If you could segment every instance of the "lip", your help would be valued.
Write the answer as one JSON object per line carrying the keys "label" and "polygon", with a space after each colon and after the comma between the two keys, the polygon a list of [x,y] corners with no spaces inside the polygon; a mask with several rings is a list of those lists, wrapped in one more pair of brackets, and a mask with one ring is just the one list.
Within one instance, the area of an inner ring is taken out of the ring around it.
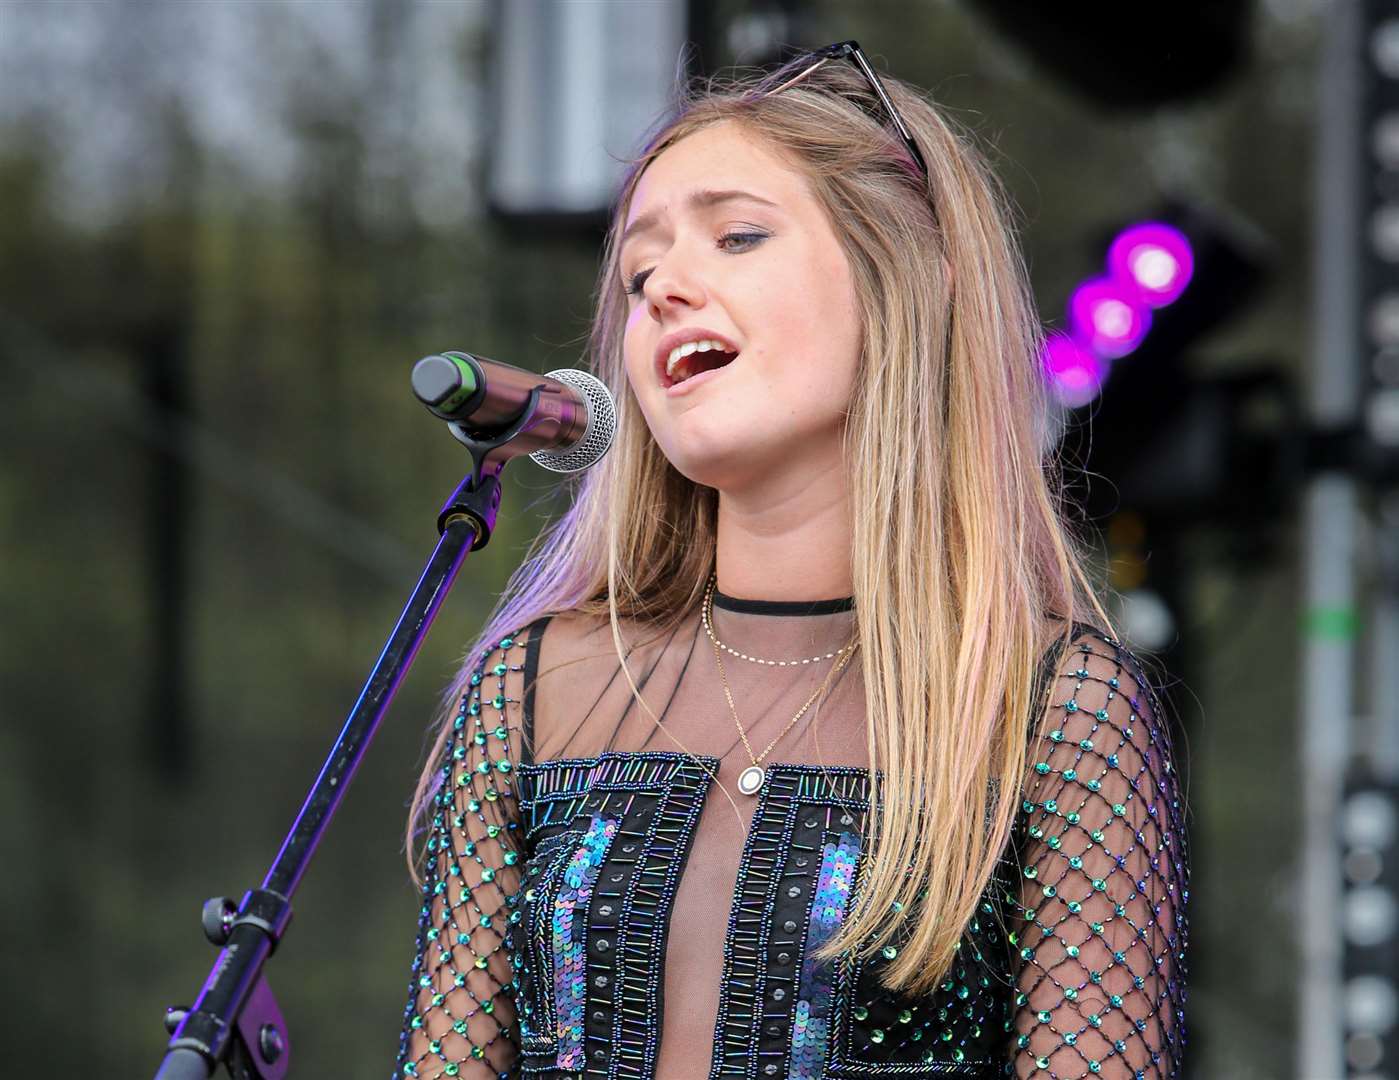
{"label": "lip", "polygon": [[666,372],[666,362],[671,351],[678,346],[691,342],[709,339],[718,340],[724,347],[724,351],[734,353],[736,358],[740,351],[736,344],[725,335],[703,327],[690,327],[667,334],[659,342],[654,355],[654,365],[658,381],[663,388],[670,394],[680,387],[684,387],[706,375],[714,373],[722,368],[701,373],[679,384],[672,384]]}
{"label": "lip", "polygon": [[665,388],[666,397],[677,397],[685,395],[698,386],[720,375],[734,365],[732,363],[719,368],[708,369],[678,383],[671,384]]}

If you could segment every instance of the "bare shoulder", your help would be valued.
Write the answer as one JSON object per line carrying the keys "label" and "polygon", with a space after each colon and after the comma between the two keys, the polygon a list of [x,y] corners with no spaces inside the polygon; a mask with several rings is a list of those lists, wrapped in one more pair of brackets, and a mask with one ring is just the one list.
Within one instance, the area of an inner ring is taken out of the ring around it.
{"label": "bare shoulder", "polygon": [[619,620],[615,637],[608,614],[572,610],[551,615],[540,637],[533,685],[532,716],[537,760],[591,755],[610,745],[618,723],[632,705],[631,683],[621,669],[621,656],[626,658],[627,670],[634,680],[654,666],[676,630],[625,616]]}
{"label": "bare shoulder", "polygon": [[568,681],[570,676],[564,673],[572,671],[576,676],[579,668],[599,656],[615,656],[609,624],[607,618],[570,610],[552,614],[532,625],[531,630],[537,639],[539,692],[545,692],[545,685]]}
{"label": "bare shoulder", "polygon": [[[536,761],[576,753],[576,730],[612,682],[618,667],[617,656],[610,621],[606,616],[571,610],[552,614],[535,626],[537,653],[531,702]],[[631,636],[625,623],[622,628],[625,643]]]}

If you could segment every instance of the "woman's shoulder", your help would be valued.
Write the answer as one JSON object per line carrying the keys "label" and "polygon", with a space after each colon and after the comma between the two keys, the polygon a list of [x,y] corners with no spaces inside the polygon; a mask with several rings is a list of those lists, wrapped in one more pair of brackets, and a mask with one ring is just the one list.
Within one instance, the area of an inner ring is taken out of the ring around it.
{"label": "woman's shoulder", "polygon": [[615,655],[608,617],[583,610],[568,609],[543,614],[530,621],[518,631],[521,640],[532,647],[537,657],[537,669],[540,674],[574,668],[594,657]]}
{"label": "woman's shoulder", "polygon": [[625,616],[618,617],[615,637],[612,621],[607,613],[584,609],[568,609],[542,615],[520,630],[527,640],[535,640],[539,644],[541,673],[563,665],[572,665],[592,661],[610,662],[615,667],[618,653],[618,636],[622,653],[628,656],[651,647],[663,637],[653,625],[638,619]]}
{"label": "woman's shoulder", "polygon": [[[1078,620],[1059,622],[1042,644],[1035,700],[1043,704],[1048,693],[1048,709],[1063,721],[1056,726],[1066,732],[1070,727],[1109,725],[1135,735],[1146,734],[1151,741],[1169,737],[1167,719],[1158,688],[1163,684],[1158,662],[1149,654],[1137,650],[1097,622]],[[1030,716],[1032,734],[1038,727],[1038,715]],[[1135,722],[1145,718],[1145,726]]]}
{"label": "woman's shoulder", "polygon": [[[1047,714],[1032,744],[1041,763],[1059,751],[1100,756],[1107,767],[1117,769],[1125,748],[1141,758],[1171,760],[1171,719],[1159,690],[1162,680],[1158,663],[1148,654],[1142,654],[1095,622],[1073,622],[1070,632],[1060,634],[1045,653],[1040,676],[1047,681]],[[1086,771],[1083,766],[1068,763],[1074,773]]]}
{"label": "woman's shoulder", "polygon": [[1075,672],[1083,666],[1079,658],[1088,655],[1097,655],[1111,658],[1113,662],[1133,670],[1139,681],[1145,682],[1145,674],[1152,665],[1150,660],[1096,621],[1078,618],[1059,618],[1045,621],[1042,625],[1039,643],[1040,666],[1047,673],[1056,672],[1060,674]]}
{"label": "woman's shoulder", "polygon": [[541,613],[509,625],[501,636],[494,636],[484,641],[475,659],[478,666],[488,666],[521,654],[527,650],[538,651],[547,647],[550,651],[569,650],[595,637],[598,631],[606,629],[607,621],[578,611],[566,610]]}
{"label": "woman's shoulder", "polygon": [[678,649],[677,634],[688,638],[689,616],[681,615],[677,621],[620,614],[615,624],[605,607],[601,609],[557,611],[538,634],[539,647],[536,664],[532,667],[534,728],[541,753],[550,756],[589,756],[612,744],[619,723],[635,705],[633,685],[642,685],[666,660],[667,650]]}
{"label": "woman's shoulder", "polygon": [[[475,660],[475,668],[488,669],[502,663],[509,665],[527,660],[531,670],[537,669],[539,676],[566,669],[589,671],[606,667],[610,670],[616,666],[618,649],[608,614],[582,609],[568,609],[541,613],[516,624],[500,637],[493,637],[484,642]],[[623,616],[618,622],[622,653],[629,657],[644,652],[662,639],[653,626]]]}

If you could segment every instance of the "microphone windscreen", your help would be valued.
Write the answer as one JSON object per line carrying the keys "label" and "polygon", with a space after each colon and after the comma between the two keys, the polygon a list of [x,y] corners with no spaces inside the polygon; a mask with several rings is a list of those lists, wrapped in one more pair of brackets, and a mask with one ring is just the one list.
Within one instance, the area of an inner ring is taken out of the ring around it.
{"label": "microphone windscreen", "polygon": [[561,473],[577,472],[594,464],[606,454],[612,443],[616,428],[615,406],[608,388],[594,376],[582,370],[567,368],[547,372],[545,376],[579,390],[588,410],[588,420],[584,434],[576,443],[566,448],[531,453],[529,457],[544,469]]}

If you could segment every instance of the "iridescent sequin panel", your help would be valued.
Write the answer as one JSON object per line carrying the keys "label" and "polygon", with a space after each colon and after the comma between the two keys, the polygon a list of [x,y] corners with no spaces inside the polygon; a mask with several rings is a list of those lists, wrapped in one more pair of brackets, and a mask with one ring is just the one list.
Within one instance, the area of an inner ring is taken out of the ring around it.
{"label": "iridescent sequin panel", "polygon": [[816,960],[813,954],[834,936],[844,918],[849,905],[860,848],[859,836],[851,833],[841,833],[838,841],[825,843],[807,930],[806,944],[802,961],[791,1048],[789,1080],[821,1080],[829,1042],[834,987],[830,960]]}
{"label": "iridescent sequin panel", "polygon": [[554,959],[554,983],[558,1068],[571,1070],[583,1069],[584,1058],[584,1022],[586,1003],[586,930],[587,906],[610,844],[618,831],[619,821],[594,816],[581,843],[564,869],[552,910],[552,947]]}
{"label": "iridescent sequin panel", "polygon": [[[531,935],[517,953],[523,1002],[522,1076],[554,1079],[560,1076],[638,1080],[655,1076],[666,939],[674,895],[715,761],[656,751],[542,762],[520,769],[521,805],[528,857],[526,876],[533,897],[527,897]],[[597,819],[617,822],[586,901],[575,904],[573,934],[585,923],[587,935],[567,957],[554,946],[555,903],[569,886],[564,877]],[[572,956],[579,960],[566,985],[561,974]]]}

